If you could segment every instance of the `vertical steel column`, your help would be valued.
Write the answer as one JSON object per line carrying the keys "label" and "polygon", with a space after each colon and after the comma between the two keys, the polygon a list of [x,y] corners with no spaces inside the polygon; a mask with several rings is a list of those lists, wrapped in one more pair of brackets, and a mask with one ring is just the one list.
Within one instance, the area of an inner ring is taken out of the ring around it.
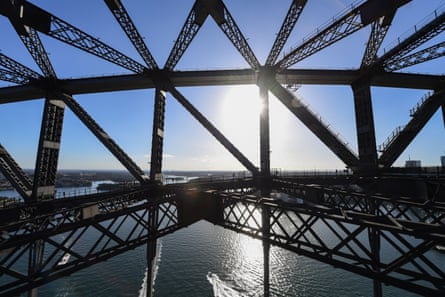
{"label": "vertical steel column", "polygon": [[269,116],[269,97],[268,90],[264,85],[260,85],[259,89],[261,102],[260,123],[260,152],[261,174],[264,179],[270,177],[270,139]]}
{"label": "vertical steel column", "polygon": [[[378,274],[380,271],[379,263],[381,263],[380,258],[380,247],[381,249],[380,231],[376,228],[369,228],[368,232],[368,236],[371,250],[372,258],[372,269]],[[373,287],[374,297],[383,297],[382,285],[381,280],[373,279]],[[378,206],[376,201],[368,200],[368,210],[370,214],[377,214],[378,210]]]}
{"label": "vertical steel column", "polygon": [[46,97],[45,101],[38,150],[34,175],[33,191],[31,200],[54,199],[56,177],[61,138],[65,107],[65,103],[61,100]]}
{"label": "vertical steel column", "polygon": [[[30,245],[29,249],[28,274],[32,277],[30,278],[34,278],[35,274],[39,272],[41,264],[42,264],[44,252],[44,245],[43,241],[39,240],[34,242],[34,243]],[[38,290],[39,289],[35,288],[28,291],[28,297],[37,297],[38,295]]]}
{"label": "vertical steel column", "polygon": [[[150,181],[157,183],[162,183],[162,166],[163,144],[164,131],[165,109],[166,94],[160,88],[156,88],[155,93],[155,99],[153,121],[153,123],[151,157],[150,170]],[[148,212],[148,219],[149,229],[152,234],[149,234],[149,239],[147,243],[147,262],[146,297],[152,297],[153,295],[154,275],[156,267],[156,246],[157,242],[155,236],[157,231],[158,209],[152,206]]]}
{"label": "vertical steel column", "polygon": [[155,95],[154,113],[153,120],[152,143],[151,152],[150,175],[150,179],[152,182],[161,183],[162,175],[162,168],[163,146],[164,130],[165,110],[166,96],[165,92],[158,88],[156,88]]}
{"label": "vertical steel column", "polygon": [[262,223],[263,243],[262,241],[263,247],[263,267],[264,271],[263,282],[263,297],[270,297],[270,244],[269,240],[270,232],[270,212],[269,208],[266,204],[262,204]]}
{"label": "vertical steel column", "polygon": [[154,281],[156,266],[156,249],[157,241],[155,237],[157,230],[158,212],[158,208],[155,206],[150,206],[148,213],[148,218],[149,232],[152,232],[149,235],[149,239],[147,243],[147,263],[146,286],[146,297],[153,297],[153,289]]}
{"label": "vertical steel column", "polygon": [[[63,123],[64,117],[65,105],[63,101],[55,98],[54,93],[45,99],[40,135],[39,144],[36,161],[34,176],[33,192],[30,201],[34,201],[54,198],[57,169]],[[32,277],[39,272],[42,263],[45,245],[43,241],[37,240],[29,249],[29,266],[28,264],[29,273]],[[29,297],[37,297],[37,289],[33,289],[28,292]]]}
{"label": "vertical steel column", "polygon": [[[269,90],[266,86],[271,74],[267,69],[263,69],[259,74],[257,85],[259,86],[260,99],[262,106],[260,114],[260,161],[261,179],[260,188],[262,197],[270,197],[271,192],[270,173],[270,138],[269,115]],[[270,297],[270,244],[269,240],[270,234],[270,212],[269,208],[266,204],[262,204],[262,228],[263,238],[262,242],[263,248],[263,297]]]}
{"label": "vertical steel column", "polygon": [[356,170],[366,173],[374,173],[377,168],[377,155],[375,133],[370,87],[369,81],[358,81],[353,84],[352,87],[354,98],[355,115],[357,135],[359,158],[359,166]]}

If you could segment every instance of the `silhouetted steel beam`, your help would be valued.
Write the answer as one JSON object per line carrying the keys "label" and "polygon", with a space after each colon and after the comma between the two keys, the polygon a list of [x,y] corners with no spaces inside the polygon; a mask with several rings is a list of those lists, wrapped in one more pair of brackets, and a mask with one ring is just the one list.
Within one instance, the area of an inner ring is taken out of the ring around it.
{"label": "silhouetted steel beam", "polygon": [[116,19],[143,59],[149,69],[157,69],[158,66],[155,60],[151,54],[142,37],[131,19],[124,6],[120,0],[104,0],[105,2]]}
{"label": "silhouetted steel beam", "polygon": [[[334,186],[326,186],[309,182],[309,184],[302,184],[299,178],[293,179],[291,178],[281,179],[277,177],[273,179],[273,188],[278,191],[297,197],[304,200],[335,208],[341,205],[341,209],[351,211],[362,213],[370,213],[370,204],[380,205],[373,214],[384,217],[389,217],[401,220],[408,221],[417,222],[425,224],[441,224],[445,218],[445,204],[440,201],[433,201],[429,200],[427,203],[419,198],[415,197],[410,198],[402,196],[384,196],[380,193],[371,195],[364,192],[356,192],[349,189],[341,189]],[[372,183],[384,182],[388,180],[388,177],[376,178],[371,176],[368,180]],[[406,182],[412,183],[416,180],[406,176]],[[343,184],[355,183],[350,180]]]}
{"label": "silhouetted steel beam", "polygon": [[68,106],[86,126],[97,138],[121,163],[139,182],[144,183],[148,182],[149,178],[143,171],[112,139],[99,125],[70,95],[66,94],[62,94],[62,99]]}
{"label": "silhouetted steel beam", "polygon": [[[32,193],[30,200],[34,201],[54,198],[57,168],[64,114],[64,103],[54,96],[55,94],[51,93],[46,96],[43,113],[37,154]],[[24,10],[22,10],[22,3],[14,3],[10,2],[10,8],[13,12],[18,11],[18,13],[10,13],[8,17],[16,30],[20,38],[45,76],[53,81],[57,78],[56,74],[36,30],[21,23],[21,21],[24,16]],[[39,260],[44,247],[37,243],[30,256],[34,258],[30,263],[29,269],[34,270],[39,264]]]}
{"label": "silhouetted steel beam", "polygon": [[261,102],[261,107],[262,106],[260,114],[260,166],[261,172],[263,177],[269,177],[271,173],[270,170],[270,131],[269,108],[269,90],[265,87],[260,85],[259,90]]}
{"label": "silhouetted steel beam", "polygon": [[356,155],[341,141],[338,138],[332,131],[328,129],[326,125],[321,122],[319,118],[312,113],[295,95],[281,85],[275,80],[272,79],[266,82],[266,85],[273,94],[310,130],[341,160],[350,168],[355,168],[359,165],[359,161]]}
{"label": "silhouetted steel beam", "polygon": [[[37,200],[50,199],[54,198],[56,178],[63,122],[65,104],[57,98],[55,94],[51,93],[46,95],[42,119],[38,148],[37,152],[32,196],[31,200]],[[45,76],[51,80],[57,79],[56,74],[36,30],[23,25],[25,33],[22,33],[18,30],[21,39],[39,67]],[[35,259],[41,258],[39,250],[44,248],[37,244],[35,250],[36,254]],[[15,24],[15,28],[19,27],[18,21],[15,19],[10,20]],[[33,264],[38,266],[38,263]]]}
{"label": "silhouetted steel beam", "polygon": [[5,81],[6,81],[21,85],[29,83],[29,79],[22,76],[14,72],[9,71],[4,69],[0,69],[0,80]]}
{"label": "silhouetted steel beam", "polygon": [[206,19],[209,13],[202,6],[197,0],[195,2],[185,22],[183,27],[180,32],[165,64],[164,69],[173,70],[183,55],[186,50]]}
{"label": "silhouetted steel beam", "polygon": [[[25,1],[21,1],[16,9],[20,11],[19,23],[26,25],[56,39],[78,48],[134,72],[139,73],[143,72],[146,68],[141,64],[135,61],[95,38],[87,34],[35,5]],[[1,13],[8,17],[13,17],[16,15],[10,16],[0,9],[0,13]]]}
{"label": "silhouetted steel beam", "polygon": [[443,88],[445,81],[441,77],[441,75],[416,74],[402,73],[379,73],[372,76],[371,81],[371,85],[374,86],[386,87],[403,88],[416,89],[423,90],[427,89],[432,90],[438,90]]}
{"label": "silhouetted steel beam", "polygon": [[392,165],[403,152],[439,108],[445,103],[445,91],[438,91],[429,97],[415,110],[413,110],[411,114],[412,118],[409,122],[400,132],[384,149],[378,161],[382,166],[388,167]]}
{"label": "silhouetted steel beam", "polygon": [[358,150],[361,170],[365,175],[367,171],[372,174],[377,168],[377,152],[375,134],[374,118],[372,106],[371,91],[369,81],[358,81],[352,85],[352,87],[354,98],[354,105]]}
{"label": "silhouetted steel beam", "polygon": [[[135,74],[108,76],[59,80],[50,82],[44,79],[34,80],[30,84],[21,86],[12,86],[0,88],[0,104],[44,98],[46,94],[45,89],[50,86],[59,88],[70,94],[82,94],[144,89],[151,89],[156,87],[154,80],[158,77],[158,72],[149,72],[142,74]],[[166,72],[164,74],[176,87],[201,86],[253,85],[257,83],[257,73],[251,69],[243,69],[239,70],[190,71]],[[286,69],[276,75],[276,80],[282,84],[333,85],[344,85],[348,86],[361,77],[361,72],[357,70],[340,70]],[[406,73],[397,73],[377,72],[370,79],[371,86],[417,89],[423,90],[427,89],[431,90],[442,89],[445,84],[445,77],[441,75]]]}
{"label": "silhouetted steel beam", "polygon": [[412,66],[418,64],[438,58],[445,56],[445,42],[442,42],[435,45],[419,51],[392,61],[391,64],[386,64],[385,69],[389,71],[395,71]]}
{"label": "silhouetted steel beam", "polygon": [[407,54],[434,37],[441,33],[445,30],[445,11],[442,11],[440,14],[436,12],[434,14],[433,19],[420,28],[415,28],[415,32],[404,40],[403,41],[399,41],[397,45],[390,49],[384,54],[380,57],[376,63],[383,66],[386,70],[391,71],[391,65],[394,65],[395,61],[397,61],[401,59]]}
{"label": "silhouetted steel beam", "polygon": [[37,64],[42,71],[42,72],[46,77],[50,77],[55,78],[56,76],[55,72],[45,50],[44,49],[39,37],[37,31],[32,28],[27,27],[28,35],[19,35],[28,50],[31,54]]}
{"label": "silhouetted steel beam", "polygon": [[392,0],[388,1],[384,0],[369,0],[345,13],[341,18],[335,20],[324,28],[320,29],[313,35],[309,37],[299,46],[288,54],[275,65],[281,69],[285,69],[325,48],[330,45],[359,30],[379,18],[391,14],[401,6],[411,1],[412,0]]}
{"label": "silhouetted steel beam", "polygon": [[361,64],[361,68],[368,66],[374,63],[377,59],[377,53],[390,27],[394,14],[380,18],[373,22],[371,28],[371,33],[367,45]]}
{"label": "silhouetted steel beam", "polygon": [[151,151],[150,174],[150,180],[158,183],[162,183],[162,170],[163,150],[164,132],[165,112],[166,96],[165,92],[158,88],[157,87],[155,91],[154,110],[153,115],[152,138]]}
{"label": "silhouetted steel beam", "polygon": [[203,125],[227,150],[248,170],[254,175],[257,176],[259,175],[259,169],[242,154],[222,133],[197,109],[172,85],[167,85],[166,88],[178,101],[182,105],[189,111],[191,115]]}
{"label": "silhouetted steel beam", "polygon": [[16,74],[17,76],[21,76],[22,80],[26,80],[25,79],[29,81],[30,77],[36,79],[41,78],[41,75],[33,70],[12,59],[0,52],[0,66],[1,66]]}
{"label": "silhouetted steel beam", "polygon": [[[0,13],[8,17],[11,23],[25,46],[32,56],[34,60],[39,67],[41,69],[45,76],[56,78],[55,72],[45,51],[38,35],[37,31],[32,27],[27,26],[22,23],[22,20],[24,16],[23,2],[3,1],[3,2],[0,8]],[[38,14],[32,16],[34,22],[36,22],[36,18],[42,16]]]}
{"label": "silhouetted steel beam", "polygon": [[307,2],[307,0],[293,0],[289,9],[274,43],[265,64],[267,66],[272,66],[276,61],[285,44],[297,21],[303,9]]}
{"label": "silhouetted steel beam", "polygon": [[55,93],[51,93],[46,96],[44,107],[39,140],[35,169],[33,188],[32,200],[38,200],[53,199],[55,194],[55,188],[61,139],[65,108],[65,104],[60,98],[59,94]]}
{"label": "silhouetted steel beam", "polygon": [[227,8],[224,4],[222,0],[215,0],[211,2],[207,2],[202,0],[198,0],[203,4],[207,4],[212,3],[211,7],[209,7],[210,14],[226,35],[239,52],[253,69],[258,69],[260,66],[260,64],[251,48],[250,47],[238,26]]}
{"label": "silhouetted steel beam", "polygon": [[32,193],[32,182],[28,175],[24,172],[7,151],[0,143],[0,170],[2,173],[25,201],[28,201]]}

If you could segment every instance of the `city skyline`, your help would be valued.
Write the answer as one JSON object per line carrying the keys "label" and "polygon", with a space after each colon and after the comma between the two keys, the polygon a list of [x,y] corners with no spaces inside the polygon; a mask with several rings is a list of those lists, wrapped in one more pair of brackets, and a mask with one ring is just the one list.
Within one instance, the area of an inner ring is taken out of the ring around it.
{"label": "city skyline", "polygon": [[[149,167],[154,89],[73,96],[144,171]],[[177,88],[250,160],[259,167],[259,109],[258,87],[254,86],[189,87]],[[200,125],[172,96],[168,93],[166,111],[163,168],[169,170],[244,170],[241,164]],[[344,169],[345,165],[270,93],[271,127],[271,167],[285,170],[296,169]],[[123,1],[129,13],[161,69],[194,2],[169,0],[154,4],[147,1]],[[34,168],[44,99],[5,104],[0,107],[0,123],[2,130],[1,142],[22,168]],[[264,64],[291,1],[253,1],[228,1],[224,1],[260,62]],[[76,2],[50,2],[30,1],[137,60],[141,60],[128,39],[102,1],[80,5]],[[357,153],[357,147],[352,90],[350,86],[315,86],[304,85],[296,91],[297,96],[316,113]],[[68,108],[66,108],[59,162],[59,169],[124,169],[121,165]],[[210,17],[204,24],[174,70],[238,69],[250,67]],[[409,122],[409,112],[428,90],[393,89],[372,87],[372,94],[377,145],[383,143],[395,128]],[[40,34],[43,43],[59,78],[66,78],[126,73],[126,70]],[[357,69],[360,65],[370,30],[369,26],[293,66],[299,69]],[[445,139],[440,136],[445,126],[439,110],[394,164],[401,167],[407,159],[421,160],[423,166],[440,166],[440,156],[445,154]],[[329,0],[325,1],[309,1],[284,48],[284,53],[300,44],[302,39],[327,22],[339,12],[347,10],[354,1]],[[398,38],[403,36],[437,8],[445,4],[444,0],[423,2],[413,1],[400,8],[386,37],[379,55]],[[0,48],[2,53],[41,73],[8,20],[2,16],[0,23],[6,41]],[[401,71],[442,74],[443,57]],[[434,44],[443,37],[440,35],[422,47]],[[0,88],[11,84],[0,82]]]}

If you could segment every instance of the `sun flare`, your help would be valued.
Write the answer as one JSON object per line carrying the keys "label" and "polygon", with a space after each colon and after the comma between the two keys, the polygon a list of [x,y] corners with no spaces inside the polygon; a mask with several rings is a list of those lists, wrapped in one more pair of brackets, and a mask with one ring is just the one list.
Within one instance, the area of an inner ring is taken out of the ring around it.
{"label": "sun flare", "polygon": [[262,110],[262,104],[259,95],[259,91],[257,87],[253,86],[238,86],[234,87],[231,87],[226,94],[223,99],[220,111],[222,126],[223,131],[232,137],[239,138],[245,137],[246,134],[251,134],[255,131],[258,131],[259,125],[259,116]]}

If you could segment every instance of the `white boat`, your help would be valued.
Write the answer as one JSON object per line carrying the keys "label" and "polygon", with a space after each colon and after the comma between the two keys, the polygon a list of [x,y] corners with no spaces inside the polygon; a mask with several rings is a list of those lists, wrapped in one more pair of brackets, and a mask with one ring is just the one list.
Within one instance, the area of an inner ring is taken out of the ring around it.
{"label": "white boat", "polygon": [[58,263],[57,265],[59,266],[64,265],[68,262],[70,258],[70,254],[69,253],[65,253],[62,258]]}

